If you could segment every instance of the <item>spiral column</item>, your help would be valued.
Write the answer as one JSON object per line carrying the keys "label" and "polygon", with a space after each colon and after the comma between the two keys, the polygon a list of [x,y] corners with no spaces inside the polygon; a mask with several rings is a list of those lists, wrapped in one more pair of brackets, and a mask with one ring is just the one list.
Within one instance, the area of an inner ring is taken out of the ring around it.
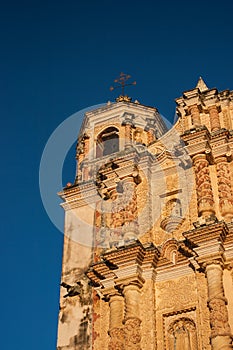
{"label": "spiral column", "polygon": [[124,314],[124,300],[122,296],[118,293],[110,295],[109,300],[110,311],[109,328],[110,341],[108,349],[111,350],[123,350],[125,349],[124,345],[125,341],[124,336],[123,320]]}
{"label": "spiral column", "polygon": [[208,289],[208,305],[210,313],[211,339],[211,346],[213,350],[219,350],[223,349],[225,350],[233,348],[232,341],[232,337],[230,327],[228,322],[227,299],[225,298],[223,284],[223,271],[221,262],[217,260],[213,260],[204,264],[207,279]]}

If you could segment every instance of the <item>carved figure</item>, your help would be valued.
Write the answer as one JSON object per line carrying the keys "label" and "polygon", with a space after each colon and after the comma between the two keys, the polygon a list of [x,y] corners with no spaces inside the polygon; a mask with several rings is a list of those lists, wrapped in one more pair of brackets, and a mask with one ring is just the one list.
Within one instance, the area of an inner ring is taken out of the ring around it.
{"label": "carved figure", "polygon": [[209,302],[210,314],[210,322],[212,330],[212,336],[219,335],[229,332],[230,334],[230,328],[228,322],[228,316],[226,307],[225,302],[223,299],[215,298]]}
{"label": "carved figure", "polygon": [[136,130],[134,133],[134,142],[137,143],[141,143],[142,144],[143,143],[142,139],[141,135],[142,136],[140,131]]}

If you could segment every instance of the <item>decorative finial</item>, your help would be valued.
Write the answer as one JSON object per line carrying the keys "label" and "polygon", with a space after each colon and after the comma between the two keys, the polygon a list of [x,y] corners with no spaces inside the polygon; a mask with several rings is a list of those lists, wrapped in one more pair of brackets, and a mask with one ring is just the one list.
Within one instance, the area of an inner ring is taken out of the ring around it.
{"label": "decorative finial", "polygon": [[126,83],[131,77],[131,76],[122,72],[121,72],[119,77],[113,81],[115,82],[113,83],[117,83],[118,85],[109,87],[111,92],[117,88],[121,88],[121,94],[120,96],[116,98],[116,102],[120,102],[123,101],[127,102],[131,102],[131,98],[129,96],[125,95],[125,86],[136,85],[136,81],[135,81],[131,83],[126,84]]}
{"label": "decorative finial", "polygon": [[200,88],[198,89],[202,92],[208,90],[209,90],[209,89],[202,78],[203,77],[199,77],[198,84],[197,82],[196,88]]}

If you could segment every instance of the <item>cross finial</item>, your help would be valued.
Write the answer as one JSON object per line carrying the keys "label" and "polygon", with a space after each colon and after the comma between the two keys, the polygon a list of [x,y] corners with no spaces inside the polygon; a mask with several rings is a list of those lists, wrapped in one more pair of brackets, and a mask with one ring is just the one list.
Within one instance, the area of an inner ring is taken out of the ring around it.
{"label": "cross finial", "polygon": [[112,86],[110,88],[111,92],[112,91],[118,88],[121,88],[121,95],[117,98],[116,99],[117,102],[123,101],[130,102],[131,100],[131,98],[129,96],[125,95],[125,87],[128,86],[132,85],[136,85],[136,81],[135,81],[131,83],[126,83],[131,77],[131,76],[122,72],[121,72],[119,77],[113,81],[118,85]]}

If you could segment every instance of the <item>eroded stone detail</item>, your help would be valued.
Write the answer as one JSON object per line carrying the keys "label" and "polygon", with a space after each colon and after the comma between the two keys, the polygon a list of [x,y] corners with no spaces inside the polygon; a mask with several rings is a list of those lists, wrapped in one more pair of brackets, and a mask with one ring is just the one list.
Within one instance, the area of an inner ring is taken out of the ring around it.
{"label": "eroded stone detail", "polygon": [[125,336],[125,349],[136,350],[141,350],[140,342],[141,340],[140,327],[141,321],[140,319],[136,317],[131,317],[133,318],[128,318],[125,322],[124,330]]}
{"label": "eroded stone detail", "polygon": [[111,338],[108,349],[111,350],[124,350],[125,348],[125,333],[123,328],[114,328],[109,331],[109,334]]}
{"label": "eroded stone detail", "polygon": [[211,338],[211,342],[213,350],[217,350],[223,347],[227,349],[232,349],[232,345],[231,332],[230,327],[228,321],[228,314],[226,305],[228,300],[225,298],[223,284],[223,273],[221,263],[217,261],[211,261],[203,266],[205,266],[208,285],[208,294],[209,298],[208,301],[208,305],[210,312]]}
{"label": "eroded stone detail", "polygon": [[219,130],[221,128],[219,116],[218,110],[216,105],[213,105],[209,107],[209,112],[211,128],[211,132],[212,130],[213,132]]}
{"label": "eroded stone detail", "polygon": [[232,191],[230,174],[227,162],[227,158],[225,157],[218,157],[216,160],[216,168],[218,181],[219,201],[220,210],[224,218],[228,221],[232,219],[233,217],[233,198]]}
{"label": "eroded stone detail", "polygon": [[195,168],[196,180],[197,188],[198,210],[200,216],[208,216],[214,213],[215,213],[213,206],[214,204],[211,182],[208,166],[209,164],[206,158],[206,155],[203,154],[199,154],[195,156],[194,155],[193,160]]}
{"label": "eroded stone detail", "polygon": [[196,301],[197,297],[195,290],[195,283],[194,276],[189,276],[176,280],[171,280],[159,283],[157,287],[159,293],[158,297],[159,299],[159,303],[157,305],[158,310],[165,309],[173,309],[179,310],[185,308],[189,305],[193,305]]}
{"label": "eroded stone detail", "polygon": [[[66,235],[71,236],[70,231],[80,232],[80,237],[90,234],[90,248],[87,252],[82,244],[76,247],[72,239],[64,250],[63,273],[64,287],[71,288],[66,292],[62,287],[58,350],[172,350],[209,350],[232,349],[231,327],[233,319],[229,314],[232,303],[230,273],[224,274],[224,292],[222,278],[222,269],[230,266],[232,262],[232,226],[233,211],[232,180],[230,173],[232,169],[233,131],[220,128],[230,128],[232,121],[233,92],[226,91],[221,94],[228,99],[226,104],[216,89],[210,90],[201,79],[198,84],[193,90],[187,91],[177,100],[179,117],[173,129],[163,136],[165,129],[155,110],[123,99],[116,103],[109,103],[96,111],[88,112],[82,125],[77,150],[77,177],[74,185],[68,184],[61,195],[65,202],[62,206],[66,211]],[[97,152],[99,135],[108,128],[118,128],[119,143],[116,152]],[[86,273],[91,281],[85,299],[76,282]],[[77,220],[69,219],[69,214],[74,207]],[[196,177],[194,187],[192,179],[193,171]],[[76,272],[83,265],[82,274]],[[89,261],[83,263],[88,253]],[[184,149],[188,156],[183,157]],[[181,137],[185,144],[179,143]]]}
{"label": "eroded stone detail", "polygon": [[198,350],[197,335],[196,330],[196,326],[193,320],[183,317],[184,318],[180,318],[172,323],[169,327],[168,332],[168,350],[174,350],[178,349],[187,350]]}

